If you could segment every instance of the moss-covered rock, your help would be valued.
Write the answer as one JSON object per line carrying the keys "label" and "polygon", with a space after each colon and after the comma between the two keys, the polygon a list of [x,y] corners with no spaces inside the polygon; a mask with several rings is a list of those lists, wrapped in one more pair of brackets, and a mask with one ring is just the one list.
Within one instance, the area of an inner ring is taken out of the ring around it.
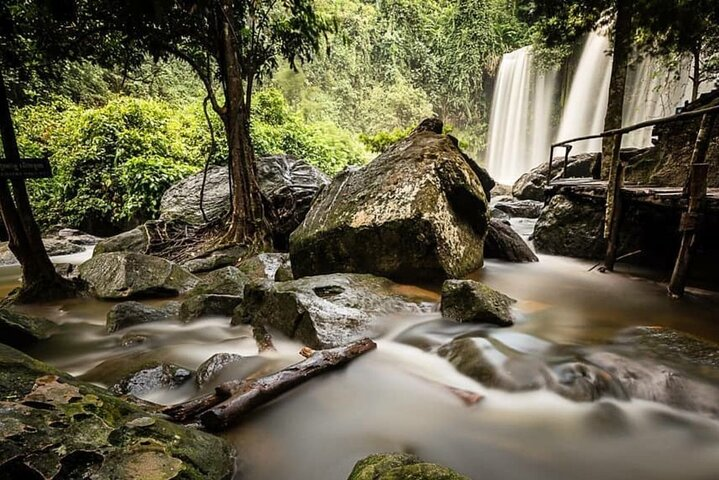
{"label": "moss-covered rock", "polygon": [[481,283],[470,280],[448,280],[443,283],[441,310],[444,318],[458,322],[490,323],[501,326],[509,326],[513,325],[511,306],[517,301]]}
{"label": "moss-covered rock", "polygon": [[469,480],[468,478],[446,467],[424,462],[414,455],[392,453],[390,454],[380,454],[372,455],[358,462],[347,480]]}
{"label": "moss-covered rock", "polygon": [[78,381],[70,376],[0,343],[0,469],[7,478],[51,478],[55,479],[90,478],[101,480],[148,479],[231,479],[234,467],[232,448],[220,438],[175,424],[149,414],[95,386]]}
{"label": "moss-covered rock", "polygon": [[0,308],[0,339],[7,344],[16,347],[20,347],[28,345],[44,339],[49,338],[51,331],[56,327],[54,323],[44,318],[26,315],[6,308]]}
{"label": "moss-covered rock", "polygon": [[397,143],[363,168],[343,171],[318,195],[304,221],[290,236],[290,252],[292,268],[296,278],[337,272],[369,273],[398,280],[416,281],[422,279],[453,278],[460,277],[480,267],[483,261],[483,243],[487,228],[487,199],[480,179],[461,151],[449,137],[441,134],[441,122],[425,121],[407,138]]}
{"label": "moss-covered rock", "polygon": [[247,274],[236,267],[232,266],[228,266],[208,273],[201,277],[201,283],[191,291],[191,295],[200,294],[231,295],[242,296],[246,285],[251,282],[251,278]]}
{"label": "moss-covered rock", "polygon": [[162,258],[135,253],[119,252],[113,252],[95,256],[80,266],[80,278],[89,284],[93,293],[99,298],[106,299],[124,299],[153,296],[175,296],[189,291],[199,283],[199,279],[180,266]]}

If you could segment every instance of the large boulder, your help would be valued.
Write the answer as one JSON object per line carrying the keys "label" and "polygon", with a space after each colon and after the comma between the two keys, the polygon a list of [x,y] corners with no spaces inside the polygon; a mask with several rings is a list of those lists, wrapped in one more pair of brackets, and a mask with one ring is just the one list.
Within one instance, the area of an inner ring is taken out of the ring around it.
{"label": "large boulder", "polygon": [[191,478],[213,480],[227,480],[234,474],[234,451],[223,439],[195,429],[184,427],[143,411],[136,406],[109,394],[106,390],[78,380],[5,345],[0,345],[0,401],[2,408],[0,419],[0,477],[18,479],[52,478],[59,479],[82,479],[91,478],[100,480],[138,478],[156,479]]}
{"label": "large boulder", "polygon": [[444,318],[461,323],[467,322],[476,323],[488,323],[500,326],[513,326],[513,316],[511,307],[517,301],[481,283],[470,280],[446,280],[442,287],[441,311]]}
{"label": "large boulder", "polygon": [[311,165],[290,155],[278,155],[259,158],[257,162],[257,171],[258,181],[267,209],[270,215],[275,248],[287,248],[290,234],[301,224],[307,214],[314,199],[320,190],[330,183],[330,179],[325,174]]}
{"label": "large boulder", "polygon": [[95,256],[80,266],[80,278],[89,284],[94,295],[103,299],[126,299],[153,296],[167,297],[180,295],[190,290],[199,283],[199,279],[181,267],[167,260],[157,257],[135,253],[113,252]]}
{"label": "large boulder", "polygon": [[244,297],[236,295],[216,294],[201,294],[192,296],[181,304],[179,312],[179,317],[181,321],[186,323],[201,317],[210,315],[231,316],[236,308],[242,303]]}
{"label": "large boulder", "polygon": [[117,252],[123,252],[146,253],[149,247],[149,238],[146,226],[139,226],[131,230],[102,240],[94,248],[93,255],[99,255],[104,253]]}
{"label": "large boulder", "polygon": [[199,366],[196,371],[195,380],[197,386],[201,388],[212,379],[217,376],[218,373],[228,365],[242,361],[244,357],[240,355],[231,353],[218,353],[213,355]]}
{"label": "large boulder", "polygon": [[[512,193],[515,198],[522,200],[527,200],[544,201],[544,191],[547,184],[547,177],[558,178],[562,173],[564,162],[564,157],[554,157],[552,165],[552,170],[550,175],[548,162],[542,164],[523,174],[515,183],[512,188]],[[569,157],[566,172],[566,177],[577,177],[581,178],[594,177],[598,176],[601,162],[601,153],[588,153],[571,156]]]}
{"label": "large boulder", "polygon": [[532,250],[518,233],[513,229],[508,221],[492,218],[489,223],[488,235],[485,240],[484,249],[484,254],[486,258],[494,258],[518,263],[525,262],[536,262],[538,259]]}
{"label": "large boulder", "polygon": [[399,280],[419,280],[460,277],[480,267],[483,261],[483,243],[487,230],[488,217],[487,199],[480,179],[459,148],[446,136],[441,134],[441,121],[425,120],[411,135],[397,143],[363,168],[346,170],[339,175],[319,194],[305,220],[290,237],[290,257],[295,277],[339,272],[370,273]]}
{"label": "large boulder", "polygon": [[14,347],[23,347],[41,340],[48,339],[56,324],[44,318],[27,315],[4,308],[0,308],[0,339],[5,343]]}
{"label": "large boulder", "polygon": [[[270,217],[273,236],[278,247],[286,246],[290,234],[304,219],[317,192],[329,183],[329,178],[319,170],[307,163],[289,155],[279,155],[257,158],[257,180]],[[227,167],[213,166],[208,169],[202,204],[205,216],[200,208],[200,195],[202,187],[204,172],[186,178],[169,188],[162,197],[160,208],[160,219],[169,222],[175,221],[191,225],[200,225],[217,221],[225,216],[230,210],[229,181]]]}
{"label": "large boulder", "polygon": [[375,454],[357,462],[347,480],[469,480],[468,478],[446,467],[425,462],[413,455],[401,453],[389,453],[385,454]]}
{"label": "large boulder", "polygon": [[386,279],[363,274],[335,274],[311,277],[281,283],[267,282],[247,285],[244,302],[237,308],[233,317],[233,324],[249,323],[269,326],[313,348],[330,348],[339,346],[361,338],[373,335],[373,319],[378,316],[403,311],[422,311],[422,306],[398,294],[396,284]]}

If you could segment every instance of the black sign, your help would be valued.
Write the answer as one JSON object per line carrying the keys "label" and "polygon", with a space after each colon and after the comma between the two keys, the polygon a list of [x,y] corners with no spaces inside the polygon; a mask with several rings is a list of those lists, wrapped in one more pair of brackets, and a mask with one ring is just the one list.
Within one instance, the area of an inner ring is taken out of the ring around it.
{"label": "black sign", "polygon": [[19,163],[9,162],[5,159],[0,159],[0,178],[5,179],[19,179],[42,178],[47,178],[52,177],[52,171],[48,158],[22,158]]}

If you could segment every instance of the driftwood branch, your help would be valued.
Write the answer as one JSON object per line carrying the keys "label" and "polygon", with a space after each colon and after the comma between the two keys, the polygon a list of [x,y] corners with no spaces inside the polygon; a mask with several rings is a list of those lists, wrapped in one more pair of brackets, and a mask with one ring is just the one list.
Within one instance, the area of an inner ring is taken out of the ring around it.
{"label": "driftwood branch", "polygon": [[273,374],[258,379],[242,381],[228,382],[218,387],[216,392],[220,395],[229,395],[228,399],[201,414],[199,419],[208,430],[221,430],[236,422],[249,412],[286,392],[319,375],[345,364],[359,356],[376,348],[376,344],[371,339],[364,339],[339,348],[317,351],[305,360]]}
{"label": "driftwood branch", "polygon": [[302,350],[303,354],[310,356],[302,361],[270,375],[255,379],[229,381],[218,386],[214,393],[204,395],[183,403],[165,408],[162,412],[168,415],[177,421],[185,422],[199,416],[200,420],[205,427],[211,430],[220,430],[226,428],[247,413],[273,400],[288,391],[317,376],[341,366],[363,354],[375,349],[376,345],[371,339],[364,339],[333,349],[313,351]]}

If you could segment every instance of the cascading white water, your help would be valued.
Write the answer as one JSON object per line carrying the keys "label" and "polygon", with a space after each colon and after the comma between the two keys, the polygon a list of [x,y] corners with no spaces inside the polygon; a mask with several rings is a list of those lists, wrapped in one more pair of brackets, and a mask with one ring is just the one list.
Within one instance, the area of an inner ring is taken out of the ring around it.
{"label": "cascading white water", "polygon": [[[602,132],[607,106],[609,85],[611,74],[611,57],[607,53],[609,49],[609,42],[607,37],[593,32],[586,39],[581,56],[572,81],[569,95],[563,111],[557,137],[557,142],[586,135]],[[572,154],[601,151],[601,138],[573,144]]]}
{"label": "cascading white water", "polygon": [[487,158],[489,171],[498,183],[511,184],[523,173],[544,160],[551,140],[551,109],[556,83],[556,71],[543,71],[534,65],[531,47],[525,47],[503,56],[495,86],[490,121]]}

